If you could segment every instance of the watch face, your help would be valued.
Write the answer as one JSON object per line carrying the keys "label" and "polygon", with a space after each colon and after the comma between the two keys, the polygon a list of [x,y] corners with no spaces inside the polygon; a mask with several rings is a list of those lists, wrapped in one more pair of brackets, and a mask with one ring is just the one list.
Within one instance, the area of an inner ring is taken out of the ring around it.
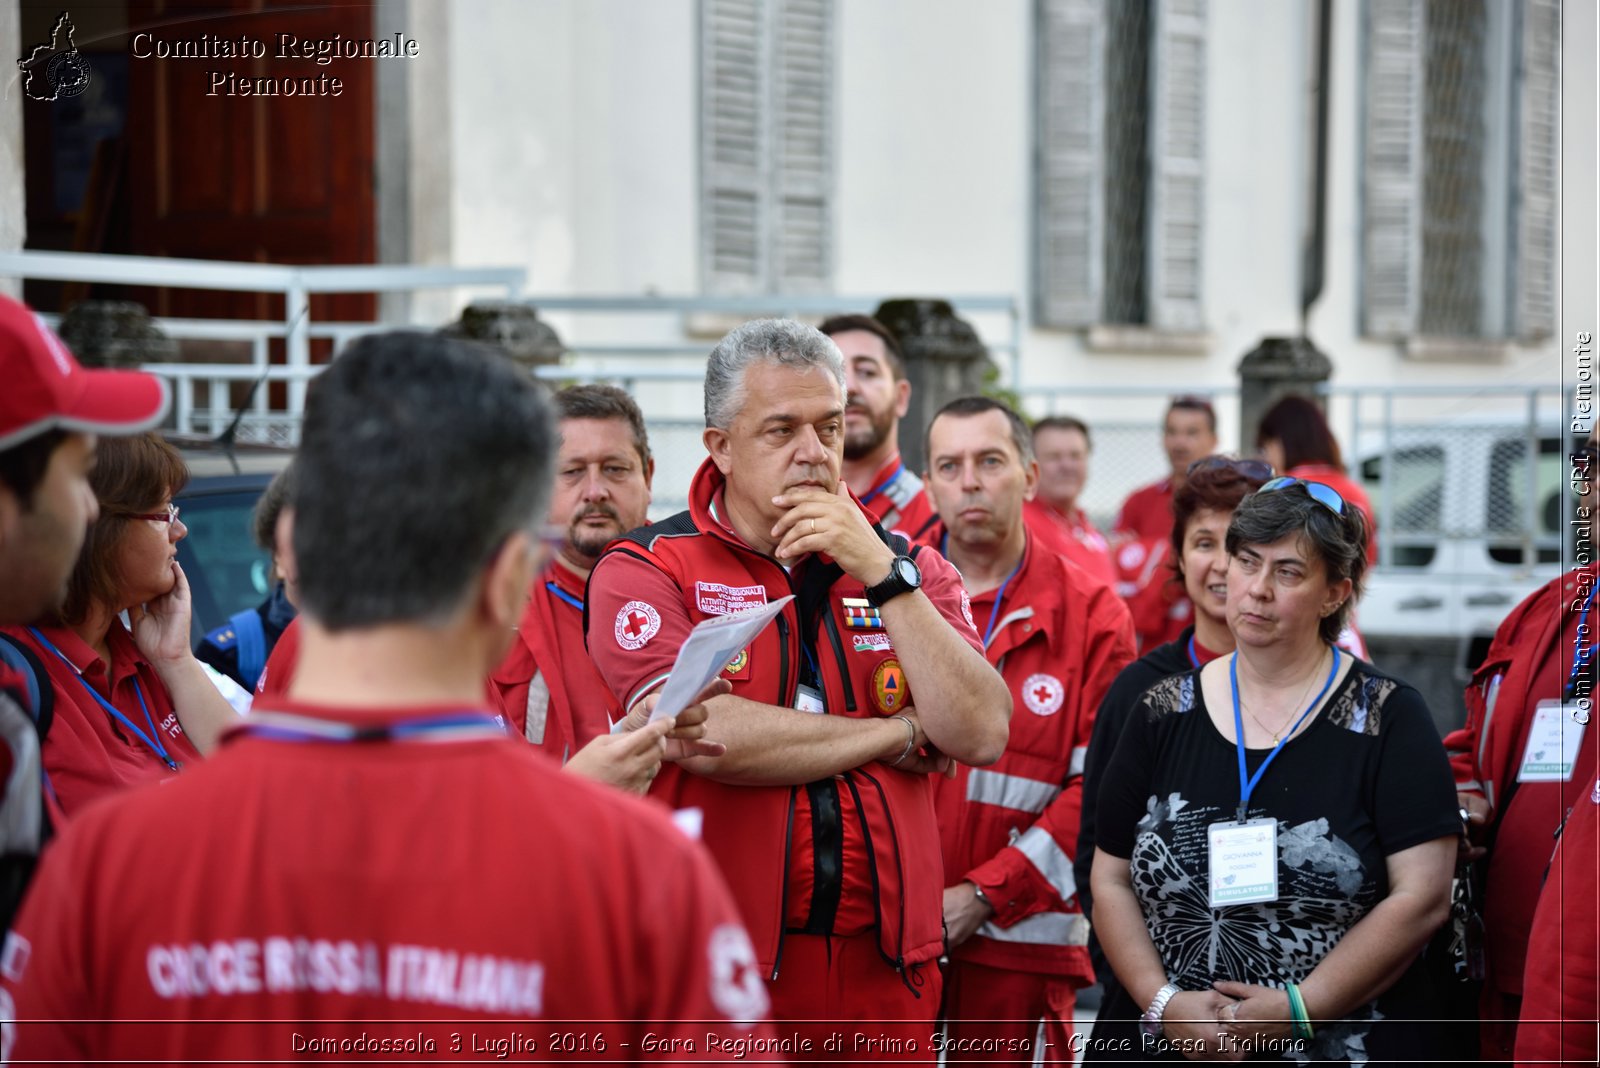
{"label": "watch face", "polygon": [[911,559],[902,557],[896,560],[896,571],[901,580],[914,589],[920,587],[920,571]]}

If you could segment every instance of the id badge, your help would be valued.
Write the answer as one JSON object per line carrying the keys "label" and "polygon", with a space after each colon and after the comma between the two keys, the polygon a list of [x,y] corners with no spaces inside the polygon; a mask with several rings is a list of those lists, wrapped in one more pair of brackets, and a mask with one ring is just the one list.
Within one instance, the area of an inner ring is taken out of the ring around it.
{"label": "id badge", "polygon": [[1517,777],[1517,782],[1569,782],[1574,771],[1581,742],[1586,728],[1587,710],[1577,702],[1564,702],[1549,699],[1538,702]]}
{"label": "id badge", "polygon": [[816,714],[825,714],[825,706],[822,693],[819,689],[802,683],[798,688],[796,695],[795,708],[801,711]]}
{"label": "id badge", "polygon": [[1208,876],[1210,905],[1214,907],[1276,900],[1278,893],[1278,853],[1276,845],[1276,821],[1270,818],[1259,818],[1243,822],[1229,821],[1210,825],[1208,829]]}

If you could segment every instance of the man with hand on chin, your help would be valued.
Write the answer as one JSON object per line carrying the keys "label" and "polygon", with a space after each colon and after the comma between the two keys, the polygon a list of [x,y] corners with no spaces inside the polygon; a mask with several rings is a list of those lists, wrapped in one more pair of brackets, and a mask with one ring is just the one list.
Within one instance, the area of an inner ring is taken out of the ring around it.
{"label": "man with hand on chin", "polygon": [[973,396],[950,401],[936,414],[927,431],[928,487],[941,519],[926,541],[959,568],[988,659],[1004,677],[1016,707],[1006,752],[992,768],[958,768],[954,779],[937,784],[936,800],[945,864],[944,916],[950,951],[943,1010],[949,1037],[996,1060],[1033,1061],[1040,1020],[1045,1022],[1045,1040],[1063,1056],[1070,1047],[1075,990],[1095,982],[1086,946],[1089,926],[1079,906],[1073,867],[1082,801],[1084,761],[1096,710],[1115,676],[1135,655],[1129,612],[1111,587],[1040,543],[1024,519],[1024,506],[1037,490],[1038,475],[1029,428],[1017,414],[996,400]]}
{"label": "man with hand on chin", "polygon": [[665,767],[652,792],[675,807],[702,809],[704,841],[721,865],[749,927],[778,1020],[828,1022],[795,1025],[816,1058],[835,1056],[822,1045],[839,1021],[898,1021],[885,1036],[919,1037],[917,1046],[865,1051],[882,1056],[917,1056],[939,1002],[943,883],[930,780],[955,762],[990,764],[1005,750],[1011,702],[1002,680],[983,660],[958,577],[947,562],[877,527],[841,480],[846,401],[841,351],[820,332],[793,321],[748,322],[725,337],[709,357],[705,390],[708,457],[690,487],[690,510],[626,536],[603,555],[589,579],[588,649],[625,710],[631,711],[662,685],[693,625],[793,595],[776,620],[723,669],[733,693],[708,701],[707,733],[728,747],[721,757],[693,757]]}

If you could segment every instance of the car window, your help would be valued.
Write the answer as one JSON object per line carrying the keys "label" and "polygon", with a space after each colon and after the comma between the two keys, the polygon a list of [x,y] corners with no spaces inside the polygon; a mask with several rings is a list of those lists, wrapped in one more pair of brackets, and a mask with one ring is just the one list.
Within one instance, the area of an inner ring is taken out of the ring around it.
{"label": "car window", "polygon": [[1398,448],[1393,452],[1391,467],[1392,489],[1386,494],[1383,487],[1383,457],[1369,457],[1361,466],[1361,480],[1374,509],[1382,536],[1392,540],[1393,563],[1400,566],[1425,566],[1431,562],[1436,549],[1433,544],[1405,544],[1406,537],[1438,539],[1442,524],[1442,499],[1445,470],[1445,456],[1443,447],[1431,445]]}
{"label": "car window", "polygon": [[1567,491],[1567,467],[1560,439],[1546,437],[1539,440],[1530,488],[1527,438],[1519,436],[1497,439],[1491,447],[1489,469],[1489,488],[1484,525],[1491,542],[1489,551],[1492,559],[1502,563],[1525,563],[1525,548],[1521,535],[1529,525],[1531,505],[1537,563],[1559,562],[1561,527],[1561,495]]}
{"label": "car window", "polygon": [[255,545],[252,534],[252,513],[261,488],[256,487],[180,497],[182,518],[190,533],[179,545],[179,559],[191,584],[194,607],[191,635],[195,643],[237,611],[258,605],[270,591],[270,556]]}

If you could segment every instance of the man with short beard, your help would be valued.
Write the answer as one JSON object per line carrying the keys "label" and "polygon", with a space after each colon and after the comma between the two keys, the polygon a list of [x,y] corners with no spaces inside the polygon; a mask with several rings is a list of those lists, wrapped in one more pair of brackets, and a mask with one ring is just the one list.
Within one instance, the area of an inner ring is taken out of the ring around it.
{"label": "man with short beard", "polygon": [[832,339],[844,357],[847,393],[842,476],[861,503],[884,528],[914,541],[936,518],[921,478],[904,465],[898,447],[898,422],[907,412],[911,390],[897,338],[877,320],[865,315],[839,315],[822,322],[818,330]]}
{"label": "man with short beard", "polygon": [[564,530],[564,539],[534,583],[512,647],[489,681],[511,732],[524,738],[576,773],[642,794],[658,771],[662,757],[656,730],[612,732],[612,723],[622,718],[620,707],[586,651],[583,626],[585,585],[590,571],[608,543],[647,522],[654,468],[642,412],[624,389],[605,385],[578,385],[555,394],[561,440],[548,524]]}

